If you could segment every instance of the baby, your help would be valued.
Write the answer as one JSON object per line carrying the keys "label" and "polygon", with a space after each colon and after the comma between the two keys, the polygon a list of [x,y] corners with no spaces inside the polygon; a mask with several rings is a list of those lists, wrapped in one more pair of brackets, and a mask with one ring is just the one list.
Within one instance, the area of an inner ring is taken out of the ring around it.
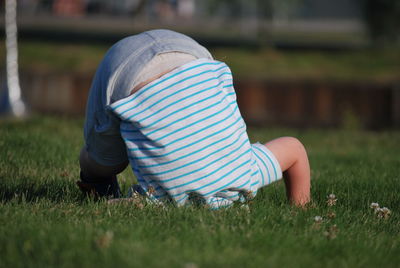
{"label": "baby", "polygon": [[310,172],[307,154],[303,146],[296,138],[282,137],[263,144],[250,144],[245,125],[238,108],[230,69],[225,63],[214,60],[208,51],[192,39],[182,34],[167,30],[153,30],[120,40],[107,52],[96,73],[89,94],[84,132],[85,144],[80,153],[81,180],[77,182],[81,190],[100,196],[119,198],[121,195],[116,175],[124,170],[129,162],[138,181],[134,191],[155,202],[169,202],[180,206],[188,204],[203,204],[213,209],[230,206],[235,202],[244,202],[254,197],[260,188],[284,177],[288,199],[293,205],[304,206],[310,199]]}

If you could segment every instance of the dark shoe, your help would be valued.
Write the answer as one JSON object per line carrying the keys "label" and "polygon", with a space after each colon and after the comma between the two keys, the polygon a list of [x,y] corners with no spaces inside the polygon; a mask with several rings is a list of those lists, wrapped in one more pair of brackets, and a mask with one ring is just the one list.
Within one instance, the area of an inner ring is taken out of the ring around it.
{"label": "dark shoe", "polygon": [[82,192],[91,196],[95,197],[120,198],[121,194],[120,188],[116,176],[111,176],[113,177],[103,179],[99,182],[97,181],[93,182],[93,179],[91,179],[86,176],[81,172],[80,175],[81,180],[76,182]]}

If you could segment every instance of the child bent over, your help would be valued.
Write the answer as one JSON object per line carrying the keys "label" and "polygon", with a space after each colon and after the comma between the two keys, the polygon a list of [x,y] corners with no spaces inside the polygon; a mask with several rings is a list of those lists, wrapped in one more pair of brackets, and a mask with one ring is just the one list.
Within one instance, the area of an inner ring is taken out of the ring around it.
{"label": "child bent over", "polygon": [[310,201],[310,173],[307,155],[303,145],[295,138],[283,137],[261,144],[250,144],[245,125],[238,108],[230,69],[225,63],[214,60],[209,52],[192,39],[182,34],[167,30],[153,30],[120,40],[106,54],[97,71],[92,84],[88,100],[84,133],[85,143],[80,155],[81,179],[78,184],[82,190],[101,196],[121,197],[116,175],[125,169],[129,162],[139,183],[134,190],[156,202],[171,202],[179,206],[199,202],[213,208],[230,206],[234,201],[241,202],[254,196],[260,188],[280,179],[283,172],[288,198],[293,204],[301,206]]}

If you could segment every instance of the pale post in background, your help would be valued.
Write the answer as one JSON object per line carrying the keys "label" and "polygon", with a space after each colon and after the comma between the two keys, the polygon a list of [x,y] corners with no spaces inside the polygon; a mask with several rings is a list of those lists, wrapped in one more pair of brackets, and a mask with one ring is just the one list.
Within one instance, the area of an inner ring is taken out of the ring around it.
{"label": "pale post in background", "polygon": [[8,102],[10,109],[10,113],[15,116],[19,117],[25,114],[25,106],[21,98],[21,90],[19,81],[18,66],[18,54],[17,33],[16,8],[17,4],[17,0],[6,0],[5,4],[6,42],[6,62],[7,78]]}

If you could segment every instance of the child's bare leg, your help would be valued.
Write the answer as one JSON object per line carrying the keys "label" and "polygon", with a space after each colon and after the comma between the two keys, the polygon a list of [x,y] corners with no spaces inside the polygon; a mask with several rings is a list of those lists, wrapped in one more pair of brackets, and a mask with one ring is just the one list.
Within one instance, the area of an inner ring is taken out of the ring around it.
{"label": "child's bare leg", "polygon": [[310,170],[309,163],[306,151],[301,142],[295,138],[291,137],[281,137],[283,138],[278,138],[267,143],[265,145],[276,157],[282,169],[286,188],[287,196],[290,202],[301,207],[310,201]]}

